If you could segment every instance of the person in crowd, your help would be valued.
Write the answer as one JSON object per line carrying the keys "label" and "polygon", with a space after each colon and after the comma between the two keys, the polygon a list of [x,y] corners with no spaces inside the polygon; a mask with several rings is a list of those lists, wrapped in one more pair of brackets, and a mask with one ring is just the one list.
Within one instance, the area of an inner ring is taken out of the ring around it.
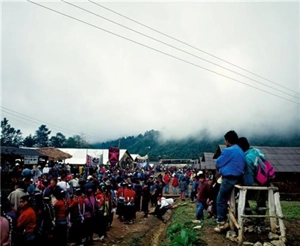
{"label": "person in crowd", "polygon": [[105,183],[109,199],[109,206],[108,223],[108,229],[112,227],[113,220],[115,212],[116,212],[117,206],[117,196],[114,190],[113,185],[114,187],[113,182],[110,182],[109,180]]}
{"label": "person in crowd", "polygon": [[18,207],[20,203],[20,198],[26,194],[24,190],[24,183],[22,181],[18,181],[15,185],[15,190],[11,192],[8,196],[8,199],[16,211],[17,211]]}
{"label": "person in crowd", "polygon": [[191,197],[191,202],[194,202],[195,199],[197,194],[197,190],[199,183],[200,183],[199,178],[198,176],[194,176],[193,179],[192,184],[191,195],[190,199]]}
{"label": "person in crowd", "polygon": [[48,163],[46,163],[42,171],[43,174],[49,174],[50,169],[48,165]]}
{"label": "person in crowd", "polygon": [[20,214],[18,218],[17,219],[17,231],[19,236],[17,237],[21,240],[20,241],[19,245],[29,246],[31,245],[35,245],[35,241],[36,237],[35,233],[36,225],[36,215],[30,204],[30,197],[29,195],[25,195],[20,198],[19,204],[20,208]]}
{"label": "person in crowd", "polygon": [[142,210],[144,213],[144,218],[147,218],[148,217],[149,209],[149,204],[151,197],[151,196],[148,183],[145,183],[142,189]]}
{"label": "person in crowd", "polygon": [[93,227],[95,223],[96,211],[96,201],[92,188],[91,188],[86,191],[86,196],[84,199],[85,208],[84,215],[84,231],[85,241],[88,245],[93,243]]}
{"label": "person in crowd", "polygon": [[197,188],[197,200],[196,219],[197,220],[193,222],[196,223],[203,222],[204,218],[204,214],[203,212],[207,207],[207,201],[208,201],[211,194],[211,186],[213,181],[213,177],[210,177],[207,182],[204,174],[200,174],[199,177],[199,184]]}
{"label": "person in crowd", "polygon": [[35,182],[38,178],[38,177],[42,175],[42,171],[39,169],[37,165],[33,165],[32,172],[31,170],[32,174],[33,182]]}
{"label": "person in crowd", "polygon": [[184,201],[185,201],[185,193],[188,188],[187,184],[184,178],[182,178],[179,183],[180,195],[181,200]]}
{"label": "person in crowd", "polygon": [[50,181],[50,183],[47,188],[44,189],[43,194],[44,197],[51,197],[51,195],[55,196],[60,193],[61,189],[58,185],[57,187],[57,180],[55,178],[51,178]]}
{"label": "person in crowd", "polygon": [[162,194],[159,194],[158,197],[157,205],[154,211],[155,212],[149,213],[155,215],[156,215],[158,219],[162,220],[165,224],[166,220],[164,220],[163,215],[168,211],[166,210],[171,209],[174,202],[174,199],[172,198],[168,198],[162,197]]}
{"label": "person in crowd", "polygon": [[93,241],[103,241],[104,239],[107,235],[106,230],[107,232],[108,223],[109,203],[109,198],[107,192],[107,190],[104,183],[102,183],[97,187],[96,196],[96,214],[94,228],[97,235],[97,237],[93,238]]}
{"label": "person in crowd", "polygon": [[179,184],[178,178],[175,173],[171,176],[173,176],[172,181],[172,192],[175,196],[176,195],[178,194],[178,190]]}
{"label": "person in crowd", "polygon": [[136,193],[132,188],[132,184],[128,184],[127,186],[128,187],[124,189],[124,211],[124,223],[127,224],[132,224],[134,223],[135,213],[135,201]]}
{"label": "person in crowd", "polygon": [[94,193],[96,191],[96,187],[94,181],[94,179],[92,175],[88,175],[87,177],[87,181],[84,185],[84,189],[85,193],[88,189],[92,189]]}
{"label": "person in crowd", "polygon": [[13,234],[13,220],[7,213],[10,209],[9,207],[11,206],[9,201],[6,198],[2,197],[2,193],[0,199],[1,197],[0,205],[1,209],[0,224],[1,231],[0,236],[0,245],[5,246],[9,246],[12,244],[13,240],[12,238]]}
{"label": "person in crowd", "polygon": [[211,206],[211,209],[207,212],[209,213],[208,218],[212,218],[216,219],[217,217],[217,206],[216,202],[218,193],[220,188],[220,185],[222,180],[221,176],[216,179],[214,179],[211,189],[211,193],[209,199],[207,203],[208,206]]}
{"label": "person in crowd", "polygon": [[150,181],[148,182],[150,186],[149,191],[150,189],[150,196],[151,206],[154,207],[157,205],[157,198],[155,192],[156,194],[156,187],[155,183],[152,176],[152,179],[150,176]]}
{"label": "person in crowd", "polygon": [[56,218],[55,223],[55,228],[54,235],[55,245],[60,246],[66,246],[67,244],[68,239],[67,235],[69,223],[68,219],[69,211],[69,205],[66,199],[65,198],[65,192],[61,189],[60,192],[56,194],[56,197],[57,201],[54,205],[55,217]]}
{"label": "person in crowd", "polygon": [[118,219],[122,222],[124,221],[124,202],[125,200],[124,195],[124,191],[126,187],[127,184],[124,182],[122,182],[120,187],[118,188],[117,193],[117,209],[116,214],[118,215]]}
{"label": "person in crowd", "polygon": [[53,205],[52,205],[50,197],[43,197],[43,210],[41,216],[40,215],[41,219],[40,227],[38,231],[40,235],[40,243],[42,243],[46,245],[47,246],[51,246],[55,242],[53,242],[55,223],[55,213]]}
{"label": "person in crowd", "polygon": [[70,196],[69,209],[70,215],[70,219],[71,227],[69,231],[69,240],[75,242],[75,245],[81,245],[82,243],[83,233],[83,215],[84,205],[83,200],[81,197],[80,188],[75,194]]}
{"label": "person in crowd", "polygon": [[[141,199],[142,187],[139,180],[137,179],[136,178],[133,185],[133,189],[136,193],[134,204],[135,204],[135,212],[140,212],[141,210]],[[135,216],[135,213],[134,214]],[[134,218],[135,220],[135,217]]]}
{"label": "person in crowd", "polygon": [[57,181],[57,186],[64,191],[66,197],[64,198],[69,198],[70,194],[70,185],[68,181],[68,176],[66,175],[67,176],[62,176],[60,181],[58,183]]}
{"label": "person in crowd", "polygon": [[170,176],[168,172],[165,172],[164,176],[163,177],[163,182],[165,187],[164,188],[164,192],[165,194],[169,194],[169,185],[171,180]]}
{"label": "person in crowd", "polygon": [[0,217],[0,225],[1,231],[0,238],[0,242],[2,246],[9,246],[11,243],[10,231],[9,220],[5,217],[2,214]]}
{"label": "person in crowd", "polygon": [[245,165],[245,158],[244,153],[241,148],[237,144],[238,140],[238,136],[236,132],[231,130],[224,135],[225,143],[227,147],[222,150],[221,155],[217,158],[216,163],[216,167],[218,170],[220,175],[222,175],[222,181],[217,198],[217,219],[218,225],[214,229],[215,232],[221,232],[227,229],[230,226],[227,222],[227,213],[228,207],[227,202],[230,198],[231,193],[234,187],[237,183],[241,182],[244,173]]}
{"label": "person in crowd", "polygon": [[[258,161],[261,160],[266,160],[266,156],[264,154],[260,149],[256,148],[250,147],[250,145],[247,138],[243,137],[242,137],[238,139],[238,144],[244,152],[245,156],[246,163],[245,172],[243,178],[243,184],[248,186],[251,185],[258,185],[258,184],[255,179],[258,167]],[[256,195],[256,207],[255,209],[257,214],[261,214],[261,215],[265,214],[265,213],[264,209],[260,210],[260,208],[264,208],[266,207],[266,203],[267,191],[255,191],[249,190],[247,193],[247,197],[254,196]],[[250,208],[249,202],[247,198],[246,200],[246,208]],[[267,186],[270,184],[268,183],[265,185]],[[250,214],[252,213],[251,211]]]}

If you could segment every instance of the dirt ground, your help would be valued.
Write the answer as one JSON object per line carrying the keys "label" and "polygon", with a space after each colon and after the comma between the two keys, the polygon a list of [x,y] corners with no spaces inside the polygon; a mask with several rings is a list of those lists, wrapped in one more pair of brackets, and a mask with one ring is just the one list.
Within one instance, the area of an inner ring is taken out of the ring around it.
{"label": "dirt ground", "polygon": [[[132,246],[159,246],[161,239],[164,235],[168,225],[168,222],[164,223],[153,215],[149,215],[148,218],[143,218],[144,214],[143,212],[137,212],[136,215],[136,220],[134,224],[130,225],[125,224],[121,222],[115,217],[112,226],[108,232],[108,235],[103,242],[94,242],[93,246],[94,245],[98,246],[102,245],[117,246],[121,245]],[[168,220],[173,212],[169,211],[163,217]],[[155,208],[151,208],[152,210]]]}
{"label": "dirt ground", "polygon": [[[104,242],[94,242],[93,245],[98,246],[102,245],[115,246],[123,245],[128,246],[160,246],[162,240],[165,236],[166,231],[170,223],[170,217],[172,216],[173,210],[169,210],[163,217],[168,221],[164,223],[151,214],[148,218],[143,218],[143,213],[138,211],[135,224],[131,225],[126,225],[118,220],[117,218],[114,219],[112,228],[108,231],[108,235]],[[237,243],[231,241],[225,237],[225,234],[214,233],[212,226],[205,226],[203,229],[203,234],[202,239],[205,243],[202,245],[209,246],[237,246]],[[287,240],[286,246],[300,246],[300,219],[295,221],[285,221]],[[251,242],[258,241],[262,242],[266,239],[266,235],[261,235],[245,233],[245,240]]]}

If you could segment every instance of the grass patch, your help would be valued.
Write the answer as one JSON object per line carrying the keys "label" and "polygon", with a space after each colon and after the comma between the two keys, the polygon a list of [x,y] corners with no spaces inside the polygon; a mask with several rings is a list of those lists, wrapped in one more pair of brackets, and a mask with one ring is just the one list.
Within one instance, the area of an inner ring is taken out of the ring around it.
{"label": "grass patch", "polygon": [[191,221],[195,219],[195,215],[196,207],[195,203],[189,203],[186,205],[176,208],[171,219],[171,225],[167,230],[166,236],[162,244],[164,246],[193,246],[203,245],[201,238],[201,231],[194,231],[193,227],[199,224],[193,224]]}
{"label": "grass patch", "polygon": [[[204,223],[204,227],[199,230],[194,230],[193,227],[197,225],[190,222],[195,219],[196,203],[188,203],[184,206],[180,206],[174,210],[171,220],[170,226],[167,230],[166,235],[161,245],[164,246],[178,246],[182,245],[197,246],[212,245],[211,242],[207,241],[207,236],[204,235],[205,231],[212,231],[216,224],[216,221],[213,219],[205,219]],[[300,220],[300,202],[292,201],[281,201],[281,205],[283,214],[285,218],[284,220],[290,221],[290,224],[296,222]],[[290,242],[292,237],[294,241],[294,231],[290,227],[290,231],[287,231],[287,235],[289,236],[288,241]],[[256,201],[249,201],[253,212],[255,212]],[[225,239],[223,235],[220,234],[218,243],[223,244]],[[232,242],[228,241],[228,245],[232,245]],[[204,212],[204,216],[206,217],[208,213]],[[215,237],[216,239],[218,235],[216,233]],[[300,235],[295,234],[298,238]],[[268,214],[268,211],[265,212]]]}
{"label": "grass patch", "polygon": [[292,201],[281,201],[281,205],[283,214],[287,220],[300,220],[300,202]]}
{"label": "grass patch", "polygon": [[[286,220],[300,220],[300,202],[298,201],[280,201],[282,210],[282,212]],[[254,201],[250,201],[249,200],[250,206],[252,209],[252,211],[256,209],[255,208],[256,202]],[[268,215],[268,210],[267,213]]]}

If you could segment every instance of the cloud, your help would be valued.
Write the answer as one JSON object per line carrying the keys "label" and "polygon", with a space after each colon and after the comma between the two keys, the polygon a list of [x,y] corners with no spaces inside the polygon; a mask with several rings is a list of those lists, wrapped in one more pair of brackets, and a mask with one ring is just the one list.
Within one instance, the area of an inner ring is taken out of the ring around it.
{"label": "cloud", "polygon": [[[59,131],[66,135],[85,133],[90,141],[102,141],[130,135],[136,135],[152,129],[163,131],[165,138],[180,138],[192,135],[202,129],[208,129],[211,134],[219,136],[231,129],[246,133],[283,132],[292,128],[297,128],[300,118],[299,99],[281,92],[299,96],[300,91],[299,78],[299,3],[105,3],[105,6],[188,43],[225,60],[238,65],[292,90],[292,92],[204,53],[165,37],[88,3],[79,3],[83,7],[145,33],[179,48],[268,85],[267,87],[224,69],[121,28],[63,3],[44,3],[48,6],[141,43],[182,59],[196,65],[189,64],[83,24],[28,3],[3,3],[2,43],[3,47],[2,58],[3,63],[2,106],[59,127],[54,130],[47,124],[54,134]],[[13,126],[20,129],[26,134],[33,133],[42,124],[35,124],[5,111],[1,113],[8,118]],[[197,66],[206,68],[224,76],[217,75]],[[266,94],[263,90],[276,95]],[[287,101],[279,97],[297,102]]]}

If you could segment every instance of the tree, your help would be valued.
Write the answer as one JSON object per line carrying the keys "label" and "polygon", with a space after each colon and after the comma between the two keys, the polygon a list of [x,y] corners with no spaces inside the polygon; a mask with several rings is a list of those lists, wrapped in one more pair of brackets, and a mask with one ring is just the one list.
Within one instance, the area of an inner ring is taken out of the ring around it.
{"label": "tree", "polygon": [[70,137],[67,139],[65,144],[64,147],[71,148],[89,148],[90,146],[90,144],[85,140],[83,136],[77,135],[73,135],[75,136]]}
{"label": "tree", "polygon": [[35,138],[30,134],[29,136],[25,137],[24,142],[23,140],[23,145],[26,147],[33,147],[36,143]]}
{"label": "tree", "polygon": [[8,119],[4,118],[1,122],[1,146],[19,147],[22,143],[23,138],[22,137],[22,132],[18,129],[16,129],[9,124],[8,123]]}
{"label": "tree", "polygon": [[38,147],[48,147],[49,145],[49,134],[52,132],[45,126],[47,125],[41,125],[36,132],[35,136],[34,137],[36,142],[35,146]]}
{"label": "tree", "polygon": [[59,132],[59,133],[56,134],[56,136],[53,136],[51,137],[49,143],[50,141],[50,146],[57,147],[55,148],[60,148],[64,146],[66,142],[66,138],[63,134]]}

